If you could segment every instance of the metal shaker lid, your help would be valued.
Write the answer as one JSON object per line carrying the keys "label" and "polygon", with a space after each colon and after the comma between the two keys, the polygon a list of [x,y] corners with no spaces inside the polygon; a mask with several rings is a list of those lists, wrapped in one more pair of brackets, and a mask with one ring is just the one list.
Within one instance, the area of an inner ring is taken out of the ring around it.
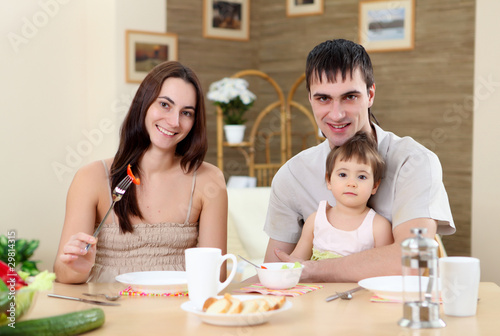
{"label": "metal shaker lid", "polygon": [[438,244],[435,240],[422,236],[427,232],[427,228],[411,228],[411,232],[417,236],[411,237],[403,241],[401,245],[403,249],[419,250],[438,249]]}

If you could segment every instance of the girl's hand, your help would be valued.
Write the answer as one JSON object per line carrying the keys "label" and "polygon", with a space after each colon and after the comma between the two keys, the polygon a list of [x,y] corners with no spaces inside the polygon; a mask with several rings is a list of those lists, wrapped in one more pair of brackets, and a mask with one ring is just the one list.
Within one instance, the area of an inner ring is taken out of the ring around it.
{"label": "girl's hand", "polygon": [[[82,232],[72,235],[67,243],[63,247],[63,252],[59,257],[61,262],[65,264],[77,273],[89,273],[95,262],[96,247],[97,239],[90,235]],[[85,249],[87,244],[91,244],[87,252]]]}
{"label": "girl's hand", "polygon": [[277,248],[274,251],[274,252],[281,262],[300,262],[304,266],[302,272],[301,276],[300,281],[305,282],[319,282],[314,280],[316,273],[315,267],[318,263],[317,261],[307,260],[302,259],[297,257],[294,257],[281,250]]}
{"label": "girl's hand", "polygon": [[276,255],[282,263],[283,262],[299,262],[303,263],[304,259],[292,256],[281,250],[277,248],[275,248],[274,251]]}

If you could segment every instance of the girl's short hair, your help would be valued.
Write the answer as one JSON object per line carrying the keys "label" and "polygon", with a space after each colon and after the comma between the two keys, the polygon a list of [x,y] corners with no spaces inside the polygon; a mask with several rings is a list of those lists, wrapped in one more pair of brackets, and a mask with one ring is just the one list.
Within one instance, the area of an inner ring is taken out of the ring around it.
{"label": "girl's short hair", "polygon": [[379,182],[383,177],[385,170],[385,163],[377,148],[377,143],[373,137],[362,131],[358,131],[355,135],[345,142],[343,145],[335,147],[330,151],[326,161],[326,179],[330,180],[337,158],[341,161],[346,161],[355,159],[360,163],[370,165],[373,171],[374,179],[375,182]]}

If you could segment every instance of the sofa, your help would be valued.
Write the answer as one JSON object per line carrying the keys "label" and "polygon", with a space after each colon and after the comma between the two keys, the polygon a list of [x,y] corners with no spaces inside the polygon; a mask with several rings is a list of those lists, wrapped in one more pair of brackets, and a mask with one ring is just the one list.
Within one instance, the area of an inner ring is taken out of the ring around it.
{"label": "sofa", "polygon": [[[268,242],[268,236],[263,230],[266,216],[270,192],[271,187],[239,188],[234,188],[228,187],[228,240],[227,251],[237,256],[240,255],[259,265],[263,262]],[[232,282],[239,282],[247,278],[256,274],[255,268],[239,258],[238,257],[237,273]],[[232,265],[228,265],[228,269],[231,269]]]}

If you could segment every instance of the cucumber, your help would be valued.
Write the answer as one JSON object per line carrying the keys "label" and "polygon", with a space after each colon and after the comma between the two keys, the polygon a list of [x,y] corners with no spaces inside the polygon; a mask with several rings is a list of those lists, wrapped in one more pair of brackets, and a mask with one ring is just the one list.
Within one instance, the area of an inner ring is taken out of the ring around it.
{"label": "cucumber", "polygon": [[104,324],[105,318],[103,310],[99,308],[94,308],[86,310],[45,318],[22,321],[14,323],[15,328],[5,325],[0,328],[0,336],[18,335],[31,336],[31,335],[44,336],[48,335],[55,336],[65,336],[76,335],[98,328]]}

